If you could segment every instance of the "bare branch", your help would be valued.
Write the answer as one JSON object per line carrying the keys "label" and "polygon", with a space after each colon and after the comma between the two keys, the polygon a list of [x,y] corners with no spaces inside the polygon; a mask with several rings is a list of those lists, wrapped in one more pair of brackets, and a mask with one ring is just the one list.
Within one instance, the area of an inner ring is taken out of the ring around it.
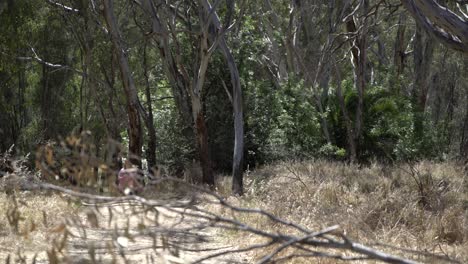
{"label": "bare branch", "polygon": [[[265,217],[278,224],[294,228],[306,235],[300,236],[288,235],[261,230],[235,219],[235,216],[226,217],[194,205],[194,199],[184,202],[168,203],[164,201],[150,200],[137,196],[113,197],[76,192],[65,188],[46,183],[36,183],[31,186],[36,189],[44,189],[56,191],[75,197],[96,202],[97,207],[111,203],[132,202],[133,206],[139,205],[154,209],[163,208],[173,214],[180,216],[180,220],[173,225],[178,225],[185,221],[196,219],[199,224],[181,229],[175,229],[174,232],[179,233],[183,232],[189,235],[190,230],[199,230],[209,227],[247,232],[265,238],[267,242],[252,245],[244,248],[223,250],[209,255],[195,261],[195,263],[200,263],[205,260],[236,253],[245,252],[278,245],[270,254],[261,259],[259,263],[266,263],[274,260],[273,257],[287,248],[298,248],[304,252],[293,253],[276,260],[282,260],[300,257],[320,257],[347,260],[355,260],[372,259],[390,263],[416,263],[416,262],[391,255],[352,241],[339,230],[339,226],[332,226],[316,232],[312,232],[304,228],[259,209],[251,209],[234,206],[225,201],[222,197],[215,193],[197,186],[190,185],[179,179],[167,177],[169,178],[157,179],[151,183],[166,181],[172,181],[190,186],[194,190],[204,193],[208,202],[214,203],[233,212],[255,214]],[[362,256],[347,256],[318,251],[314,248],[342,250],[348,250]],[[140,235],[151,235],[155,232],[160,234],[171,231],[152,226],[152,231],[140,233]],[[180,249],[192,250],[181,245],[172,243],[171,245]],[[136,248],[130,250],[142,250],[142,248]],[[212,248],[215,251],[223,248]]]}
{"label": "bare branch", "polygon": [[81,11],[72,7],[67,6],[61,3],[53,1],[54,0],[47,0],[48,3],[57,7],[59,7],[63,9],[65,11],[74,13],[78,13]]}

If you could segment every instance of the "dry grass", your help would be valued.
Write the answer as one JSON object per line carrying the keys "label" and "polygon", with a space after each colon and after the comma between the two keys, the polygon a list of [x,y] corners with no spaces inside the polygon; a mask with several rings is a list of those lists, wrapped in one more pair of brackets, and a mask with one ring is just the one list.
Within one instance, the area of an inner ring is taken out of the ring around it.
{"label": "dry grass", "polygon": [[[412,166],[404,165],[387,166],[376,164],[360,168],[356,166],[318,160],[309,162],[288,162],[267,166],[251,173],[247,178],[247,194],[240,199],[230,198],[231,202],[239,206],[260,208],[270,212],[284,219],[298,223],[312,230],[318,230],[328,226],[339,224],[349,237],[357,241],[391,253],[412,258],[425,263],[441,263],[445,257],[468,264],[468,180],[461,166],[453,163],[440,163],[422,162]],[[250,215],[238,216],[240,220],[262,229],[287,233],[291,230],[277,230],[267,219]],[[258,238],[238,232],[228,232],[226,238],[241,246],[246,246],[253,243],[259,243]],[[335,263],[335,260],[321,259],[297,259],[287,263]],[[253,254],[251,262],[269,252],[264,251]],[[228,181],[223,180],[218,188],[225,191]],[[416,254],[399,248],[424,252],[428,254]]]}
{"label": "dry grass", "polygon": [[16,193],[0,193],[0,259],[6,259],[8,254],[12,252],[12,263],[21,262],[21,255],[30,261],[33,254],[47,251],[52,241],[57,238],[56,235],[66,217],[71,215],[79,208],[75,205],[67,202],[61,195],[56,194],[21,192]]}
{"label": "dry grass", "polygon": [[[362,167],[318,160],[307,162],[285,162],[274,165],[270,165],[246,174],[246,194],[242,197],[228,197],[229,203],[243,207],[259,208],[270,212],[283,219],[297,223],[311,230],[317,230],[337,224],[351,239],[396,255],[403,256],[427,263],[444,263],[448,257],[461,263],[468,263],[468,180],[461,166],[453,163],[441,163],[421,162],[413,166],[399,165],[391,167],[377,164]],[[9,189],[9,194],[0,193],[0,260],[5,258],[7,253],[14,253],[17,262],[21,252],[30,256],[37,252],[45,252],[60,239],[60,224],[81,210],[77,205],[68,203],[61,194],[18,192]],[[148,198],[163,199],[178,199],[195,191],[177,182],[164,182],[145,191],[142,195]],[[259,229],[290,234],[293,230],[282,227],[263,216],[252,214],[235,214],[235,219]],[[263,242],[258,236],[240,232],[220,230],[226,244],[241,247]],[[218,176],[216,191],[226,197],[230,195],[230,176]],[[336,263],[335,259],[303,259],[297,258],[287,263]],[[254,252],[248,256],[247,262],[252,263],[271,251],[271,248]],[[232,217],[232,212],[208,203],[205,207]],[[407,250],[412,250],[426,253],[415,253]],[[281,254],[286,254],[291,252],[285,251]],[[44,211],[47,216],[44,220]]]}

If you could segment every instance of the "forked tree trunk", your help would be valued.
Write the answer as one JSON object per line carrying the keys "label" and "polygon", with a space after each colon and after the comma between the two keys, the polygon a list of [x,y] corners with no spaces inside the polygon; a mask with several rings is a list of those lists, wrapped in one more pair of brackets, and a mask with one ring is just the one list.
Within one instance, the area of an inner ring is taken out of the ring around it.
{"label": "forked tree trunk", "polygon": [[[218,41],[219,48],[226,60],[230,72],[232,88],[232,98],[234,117],[234,137],[235,135],[234,144],[233,162],[232,177],[232,190],[235,195],[243,195],[243,166],[242,168],[244,149],[244,129],[243,116],[242,93],[240,82],[239,72],[234,58],[227,44],[223,35],[217,36],[214,32],[210,31],[210,35],[209,37],[212,42],[217,39]],[[212,12],[210,3],[206,0],[200,0],[200,2],[207,14],[211,14],[212,18],[212,22],[217,29],[221,29],[221,24],[218,16],[216,12]]]}
{"label": "forked tree trunk", "polygon": [[193,132],[192,125],[195,121],[191,112],[191,108],[189,94],[189,86],[191,85],[187,75],[180,67],[182,66],[178,60],[177,62],[177,55],[174,55],[171,49],[169,37],[170,33],[167,24],[162,24],[165,22],[158,16],[157,9],[153,1],[149,0],[145,0],[141,2],[141,8],[149,17],[151,21],[151,26],[153,33],[159,33],[154,35],[154,39],[158,47],[159,53],[164,70],[172,89],[172,92],[176,106],[182,120],[188,129],[184,129],[183,133],[186,138],[191,140],[193,137]]}
{"label": "forked tree trunk", "polygon": [[353,131],[353,142],[349,142],[349,147],[354,146],[350,150],[349,156],[351,162],[357,162],[358,146],[362,136],[363,117],[364,99],[364,95],[367,84],[367,40],[368,24],[367,20],[368,6],[369,5],[368,0],[364,0],[362,4],[362,13],[363,17],[360,27],[360,31],[358,32],[358,26],[356,25],[355,16],[351,16],[346,23],[347,30],[351,33],[358,33],[351,47],[352,61],[354,72],[354,85],[357,91],[358,97],[358,101],[355,116],[355,121]]}
{"label": "forked tree trunk", "polygon": [[138,101],[137,91],[130,69],[127,56],[124,50],[119,30],[114,13],[113,0],[103,0],[104,8],[104,14],[105,18],[114,48],[114,49],[119,60],[119,64],[122,82],[125,94],[129,128],[128,130],[129,142],[129,158],[132,163],[141,166],[142,142],[142,130],[140,117],[138,109],[139,105],[139,99]]}
{"label": "forked tree trunk", "polygon": [[[191,101],[193,118],[195,121],[195,130],[197,151],[199,156],[199,159],[202,170],[202,180],[204,184],[214,185],[214,177],[212,167],[208,137],[208,132],[202,106],[202,92],[210,57],[210,53],[208,53],[208,34],[206,31],[201,33],[200,42],[200,50],[199,54],[200,62],[199,66],[194,78],[193,86],[189,87],[189,92],[191,97]],[[201,14],[200,20],[206,19]]]}
{"label": "forked tree trunk", "polygon": [[203,177],[202,182],[214,186],[214,178],[209,150],[208,133],[202,107],[201,93],[209,60],[208,47],[206,32],[202,32],[203,34],[200,40],[200,64],[191,82],[185,67],[182,65],[182,61],[178,53],[178,44],[175,38],[172,44],[175,48],[175,54],[172,50],[170,45],[169,36],[175,36],[166,22],[165,14],[159,14],[157,9],[152,1],[147,0],[142,2],[142,9],[150,16],[152,23],[152,28],[154,32],[160,32],[155,37],[167,76],[173,89],[173,94],[178,108],[184,121],[188,125],[193,125],[193,131],[195,135],[195,143],[199,161],[202,168]]}

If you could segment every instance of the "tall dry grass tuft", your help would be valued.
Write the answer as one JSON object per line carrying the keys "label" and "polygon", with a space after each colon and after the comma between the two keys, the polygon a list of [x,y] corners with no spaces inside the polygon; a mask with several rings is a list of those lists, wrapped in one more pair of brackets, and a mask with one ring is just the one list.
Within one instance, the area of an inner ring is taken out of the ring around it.
{"label": "tall dry grass tuft", "polygon": [[[0,259],[6,259],[8,254],[18,252],[22,253],[12,256],[11,262],[20,261],[19,255],[27,255],[31,256],[38,253],[43,255],[49,248],[52,242],[57,239],[61,234],[55,231],[62,226],[66,218],[76,212],[78,206],[67,202],[61,195],[42,193],[19,192],[11,194],[0,193]],[[39,258],[45,259],[45,255]],[[32,260],[28,257],[28,261]]]}
{"label": "tall dry grass tuft", "polygon": [[[361,167],[338,162],[316,161],[298,162],[292,161],[266,166],[251,173],[247,179],[247,189],[245,197],[233,201],[241,206],[261,208],[283,218],[315,230],[338,224],[350,238],[397,254],[413,257],[423,262],[438,263],[452,259],[468,264],[468,190],[462,166],[451,162],[439,163],[425,161],[410,165],[406,164],[384,165],[376,163]],[[274,230],[276,226],[270,226],[268,220],[244,216],[242,220],[268,230]],[[238,233],[231,233],[229,239],[237,237],[240,244],[247,245],[258,241],[250,240]],[[296,263],[318,263],[316,258],[308,261],[299,258]],[[428,254],[417,254],[404,249],[422,251]],[[262,256],[268,252],[257,252],[256,256]],[[319,263],[330,263],[328,259]],[[281,233],[288,230],[276,230]]]}

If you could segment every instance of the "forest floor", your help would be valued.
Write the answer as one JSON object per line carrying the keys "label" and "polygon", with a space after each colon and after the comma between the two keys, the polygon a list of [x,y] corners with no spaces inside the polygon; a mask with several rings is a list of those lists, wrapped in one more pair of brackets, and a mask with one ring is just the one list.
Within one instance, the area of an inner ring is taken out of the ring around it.
{"label": "forest floor", "polygon": [[[186,215],[191,209],[183,209],[169,206],[146,208],[133,202],[122,202],[98,205],[84,204],[79,205],[68,202],[64,195],[27,193],[16,193],[16,200],[19,201],[18,212],[21,217],[17,233],[8,228],[10,219],[4,216],[12,213],[12,206],[4,202],[0,204],[1,211],[5,212],[0,218],[0,262],[3,263],[10,256],[12,263],[22,262],[32,264],[34,257],[37,263],[187,263],[191,263],[221,251],[236,248],[231,244],[227,243],[219,229],[211,228],[203,221]],[[203,263],[250,263],[245,254],[236,254],[203,261]],[[11,199],[2,194],[2,202]],[[42,212],[46,212],[47,216],[45,221]]]}
{"label": "forest floor", "polygon": [[[67,245],[68,259],[70,263],[87,263],[94,258],[98,263],[192,263],[226,249],[235,249],[233,245],[227,244],[218,237],[222,236],[218,229],[206,227],[204,222],[189,216],[178,213],[167,207],[154,207],[151,212],[145,212],[145,208],[131,203],[120,203],[109,206],[89,206],[80,213],[82,222],[68,228],[69,232],[77,235],[69,240]],[[202,263],[247,263],[246,256],[237,254],[206,260]],[[90,217],[95,211],[97,218]],[[182,209],[186,212],[191,209]],[[91,250],[95,251],[92,257]],[[108,213],[112,211],[113,217]]]}
{"label": "forest floor", "polygon": [[[411,259],[423,263],[468,263],[468,179],[462,165],[448,162],[441,163],[423,162],[410,165],[406,164],[387,166],[376,164],[360,167],[341,163],[321,161],[283,162],[279,164],[266,166],[246,174],[246,194],[241,198],[229,196],[229,178],[219,176],[216,191],[232,205],[244,208],[260,208],[280,218],[300,225],[310,230],[321,230],[326,227],[338,224],[345,234],[352,240],[388,253]],[[211,227],[209,223],[190,215],[192,210],[174,206],[155,206],[150,210],[146,207],[129,202],[108,204],[97,206],[77,202],[69,199],[68,195],[41,191],[35,192],[0,193],[0,263],[10,254],[13,263],[25,257],[30,264],[35,253],[39,252],[36,263],[55,263],[51,259],[63,260],[67,263],[94,263],[122,263],[190,263],[206,256],[227,250],[234,250],[261,243],[266,239],[244,231],[226,230]],[[272,233],[289,232],[262,215],[232,212],[201,198],[196,206],[222,216],[229,216],[241,223]],[[236,253],[205,261],[202,263],[254,263],[272,251],[272,246],[242,254]],[[295,258],[286,263],[336,263],[340,261],[327,258]],[[184,203],[189,200],[188,196],[173,196],[160,204]],[[281,252],[277,257],[286,256],[292,253],[292,249]],[[159,196],[153,193],[144,197],[155,199]],[[356,263],[375,263],[363,260]]]}

